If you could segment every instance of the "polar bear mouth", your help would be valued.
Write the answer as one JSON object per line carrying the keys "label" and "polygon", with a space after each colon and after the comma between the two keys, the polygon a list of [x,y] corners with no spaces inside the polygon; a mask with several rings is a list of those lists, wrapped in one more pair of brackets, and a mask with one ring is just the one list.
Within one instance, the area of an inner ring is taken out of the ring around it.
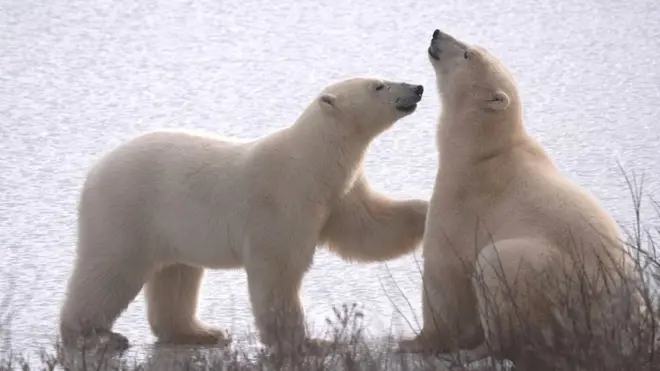
{"label": "polar bear mouth", "polygon": [[434,46],[430,46],[428,49],[428,52],[429,56],[435,60],[440,60],[439,51],[440,50],[434,50],[436,49],[432,47]]}
{"label": "polar bear mouth", "polygon": [[405,113],[410,113],[414,111],[417,107],[417,103],[411,103],[413,104],[405,105],[397,105],[396,108],[398,110]]}

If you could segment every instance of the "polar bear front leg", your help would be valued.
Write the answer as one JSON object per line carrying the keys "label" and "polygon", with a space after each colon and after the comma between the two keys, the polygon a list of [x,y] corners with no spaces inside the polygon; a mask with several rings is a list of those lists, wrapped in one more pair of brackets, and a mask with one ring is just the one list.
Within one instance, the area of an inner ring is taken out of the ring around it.
{"label": "polar bear front leg", "polygon": [[424,233],[428,202],[420,199],[395,200],[371,190],[364,177],[360,177],[346,196],[334,207],[330,216],[324,225],[321,235],[322,241],[327,243],[329,249],[341,256],[345,260],[362,262],[385,261],[410,253],[420,244]]}
{"label": "polar bear front leg", "polygon": [[443,353],[449,350],[444,338],[449,333],[447,324],[443,321],[440,313],[442,305],[442,296],[439,289],[430,276],[425,266],[422,278],[422,307],[423,325],[421,330],[415,337],[402,340],[398,343],[398,351],[409,353],[429,353],[434,354]]}
{"label": "polar bear front leg", "polygon": [[444,259],[439,259],[430,251],[425,251],[424,270],[422,280],[422,291],[423,327],[418,335],[411,339],[404,340],[399,343],[399,351],[415,353],[444,353],[460,349],[471,349],[481,344],[484,338],[478,315],[476,300],[470,272],[465,270],[464,263],[444,255]]}
{"label": "polar bear front leg", "polygon": [[309,339],[307,335],[303,309],[299,297],[299,292],[304,275],[312,264],[315,247],[314,239],[307,239],[307,242],[295,242],[302,240],[293,235],[297,228],[274,229],[280,236],[269,236],[265,239],[254,240],[250,242],[245,267],[247,272],[249,293],[256,326],[263,344],[274,349],[278,352],[289,354],[297,353],[304,350],[316,350],[326,344],[322,341]]}

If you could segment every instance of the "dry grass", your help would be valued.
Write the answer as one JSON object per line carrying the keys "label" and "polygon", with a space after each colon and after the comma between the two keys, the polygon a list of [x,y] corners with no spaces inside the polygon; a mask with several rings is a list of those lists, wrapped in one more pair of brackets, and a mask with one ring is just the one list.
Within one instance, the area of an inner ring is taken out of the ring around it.
{"label": "dry grass", "polygon": [[[364,333],[363,316],[356,305],[344,305],[335,310],[335,316],[327,320],[328,334],[335,345],[325,355],[301,355],[294,357],[283,357],[258,348],[257,344],[233,345],[227,350],[156,346],[144,351],[145,357],[138,358],[131,354],[110,355],[101,349],[89,350],[73,355],[56,345],[52,351],[43,350],[30,360],[22,355],[10,355],[0,360],[0,370],[164,370],[346,370],[489,370],[509,368],[510,363],[489,359],[476,365],[465,366],[459,359],[450,360],[434,356],[421,356],[397,353],[392,349],[396,339],[371,344]],[[551,346],[538,341],[536,324],[527,322],[524,315],[516,319],[518,325],[530,331],[523,334],[518,343],[526,346],[528,352],[533,352],[538,363],[525,370],[637,371],[648,370],[660,370],[660,305],[657,292],[660,287],[660,250],[655,241],[660,241],[660,228],[657,224],[648,226],[643,223],[642,210],[643,198],[641,185],[635,179],[626,177],[633,201],[635,215],[633,226],[626,228],[627,244],[636,264],[641,283],[636,289],[647,311],[644,317],[633,321],[632,304],[617,306],[615,297],[611,298],[612,308],[625,308],[609,314],[605,332],[596,334],[590,325],[573,327],[573,336]],[[562,309],[573,318],[584,318],[589,302],[586,298]],[[656,210],[656,217],[660,217],[660,204],[650,198],[651,206]]]}
{"label": "dry grass", "polygon": [[65,350],[57,343],[52,351],[41,350],[37,358],[30,359],[20,355],[14,355],[0,361],[0,371],[11,370],[96,370],[100,371],[175,370],[302,370],[318,371],[327,370],[365,371],[388,370],[436,370],[445,368],[445,362],[434,358],[422,358],[394,352],[383,343],[371,344],[365,340],[362,313],[355,304],[334,308],[334,317],[326,320],[329,332],[326,337],[333,340],[333,347],[324,354],[303,354],[285,357],[258,347],[256,341],[230,349],[162,346],[155,346],[149,349],[142,349],[145,356],[139,358],[126,352],[122,354],[111,354],[101,347],[83,350],[74,354]]}

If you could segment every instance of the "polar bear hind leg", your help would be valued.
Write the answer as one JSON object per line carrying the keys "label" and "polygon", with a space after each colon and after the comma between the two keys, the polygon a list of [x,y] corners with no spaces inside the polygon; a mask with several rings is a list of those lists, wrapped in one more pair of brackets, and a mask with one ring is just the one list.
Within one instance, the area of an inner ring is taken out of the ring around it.
{"label": "polar bear hind leg", "polygon": [[148,321],[159,343],[205,345],[227,345],[230,341],[229,337],[225,330],[206,326],[199,321],[196,316],[199,292],[204,272],[204,268],[181,264],[175,264],[161,269],[151,276],[145,287],[145,296],[147,303]]}
{"label": "polar bear hind leg", "polygon": [[556,263],[562,261],[561,253],[546,241],[539,239],[518,238],[498,241],[483,248],[476,263],[473,284],[477,297],[478,307],[486,341],[481,347],[467,352],[469,358],[478,359],[487,355],[486,343],[497,358],[516,359],[522,363],[533,362],[534,358],[533,352],[517,350],[524,349],[519,342],[541,341],[548,345],[554,342],[551,319],[543,309],[548,307],[557,293],[553,290],[562,286],[561,281],[564,277],[552,275]]}
{"label": "polar bear hind leg", "polygon": [[[145,272],[139,269],[134,269],[129,261],[125,260],[114,262],[108,262],[109,256],[88,256],[82,255],[77,258],[72,275],[68,283],[67,294],[62,309],[60,321],[60,332],[64,346],[80,345],[79,341],[83,338],[87,347],[89,340],[97,337],[100,342],[118,350],[126,349],[129,345],[128,339],[122,335],[111,331],[113,325],[118,316],[127,308],[129,304],[138,294],[144,283]],[[100,259],[104,260],[102,265],[95,264]]]}

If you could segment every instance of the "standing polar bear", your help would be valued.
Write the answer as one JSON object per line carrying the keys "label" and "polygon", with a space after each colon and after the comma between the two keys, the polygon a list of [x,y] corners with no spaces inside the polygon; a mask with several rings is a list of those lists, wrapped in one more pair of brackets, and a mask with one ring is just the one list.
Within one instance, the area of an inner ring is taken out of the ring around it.
{"label": "standing polar bear", "polygon": [[128,340],[122,335],[111,331],[114,321],[144,286],[150,327],[160,342],[196,344],[228,343],[229,339],[224,331],[203,325],[196,317],[198,292],[205,268],[220,269],[246,268],[252,310],[262,343],[293,351],[302,346],[322,345],[320,341],[307,338],[299,293],[303,276],[312,264],[316,246],[324,243],[345,259],[364,262],[390,259],[412,251],[422,239],[428,202],[418,199],[394,200],[370,190],[363,172],[363,159],[371,141],[397,121],[413,112],[423,93],[423,86],[366,78],[354,78],[328,86],[306,109],[292,126],[253,141],[239,141],[215,136],[173,131],[147,133],[125,143],[104,156],[89,172],[80,198],[77,256],[61,312],[60,329],[63,342],[70,344],[95,333],[120,347],[128,347]]}
{"label": "standing polar bear", "polygon": [[[444,352],[462,349],[474,349],[467,353],[474,358],[486,357],[488,349],[519,364],[536,364],[522,351],[523,329],[515,319],[528,318],[541,335],[540,340],[552,346],[572,337],[570,326],[592,326],[596,335],[612,305],[603,283],[632,282],[631,261],[620,243],[621,239],[617,225],[592,196],[560,174],[542,147],[526,133],[523,122],[522,105],[513,76],[501,62],[482,48],[468,45],[436,29],[428,49],[429,60],[435,72],[442,106],[437,133],[439,165],[422,244],[424,258],[423,281],[423,327],[417,337],[399,342],[399,350],[411,352]],[[566,307],[556,302],[563,299],[591,308],[588,314],[566,313]],[[632,297],[632,291],[623,291],[623,299]],[[587,281],[586,288],[575,285]],[[593,323],[586,323],[589,316]]]}

